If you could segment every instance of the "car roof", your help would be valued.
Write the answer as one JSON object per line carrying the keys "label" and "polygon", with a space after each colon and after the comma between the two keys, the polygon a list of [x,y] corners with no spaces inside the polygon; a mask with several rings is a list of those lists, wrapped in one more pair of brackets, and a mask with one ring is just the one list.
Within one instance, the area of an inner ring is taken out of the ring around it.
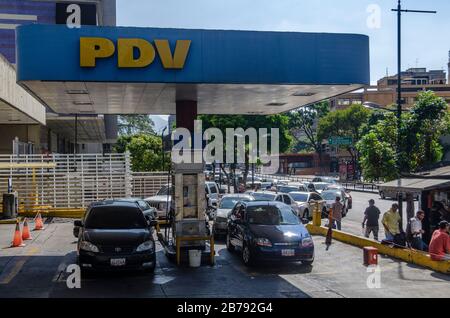
{"label": "car roof", "polygon": [[314,192],[310,192],[300,191],[297,191],[289,193],[290,195],[295,194],[304,194],[309,195],[313,193],[316,193]]}
{"label": "car roof", "polygon": [[249,201],[247,202],[243,202],[241,203],[247,207],[260,206],[274,206],[279,207],[287,205],[283,203],[278,201]]}
{"label": "car roof", "polygon": [[139,208],[136,202],[134,201],[127,201],[125,200],[117,199],[115,200],[108,200],[100,201],[92,203],[90,207],[118,207],[116,206],[128,207]]}
{"label": "car roof", "polygon": [[252,195],[250,194],[227,194],[222,197],[222,199],[231,198],[244,198],[253,199]]}

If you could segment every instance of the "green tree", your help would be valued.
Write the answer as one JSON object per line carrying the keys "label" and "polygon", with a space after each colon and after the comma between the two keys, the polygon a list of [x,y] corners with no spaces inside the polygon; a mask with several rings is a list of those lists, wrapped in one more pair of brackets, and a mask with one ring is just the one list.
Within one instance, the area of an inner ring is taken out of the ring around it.
{"label": "green tree", "polygon": [[[427,91],[418,94],[417,101],[411,110],[403,114],[401,119],[400,142],[400,150],[397,149],[397,119],[394,112],[386,112],[382,115],[371,115],[367,124],[362,127],[361,132],[365,135],[356,146],[361,154],[360,161],[365,178],[372,180],[393,180],[400,174],[398,168],[406,174],[424,169],[442,159],[444,149],[440,143],[440,137],[450,132],[450,116],[446,102],[441,98],[437,97],[433,92]],[[396,154],[393,159],[396,164],[392,167],[392,154]],[[397,152],[399,162],[397,163]]]}
{"label": "green tree", "polygon": [[[302,145],[299,150],[313,149],[319,156],[320,166],[322,161],[322,139],[319,138],[317,128],[318,121],[329,113],[330,108],[328,100],[303,107],[289,113],[289,128],[293,137],[297,140],[296,146]],[[298,136],[300,136],[305,136],[302,138]]]}
{"label": "green tree", "polygon": [[138,134],[134,135],[128,135],[120,136],[114,150],[121,153],[129,151],[131,155],[132,170],[140,172],[155,171],[166,171],[170,166],[170,155],[165,155],[164,164],[161,150],[162,148],[162,142],[160,137],[154,135],[144,134]]}
{"label": "green tree", "polygon": [[153,127],[155,125],[149,115],[123,115],[118,117],[118,121],[119,135],[134,135],[143,133],[146,134],[155,134]]}
{"label": "green tree", "polygon": [[[245,115],[203,115],[199,117],[203,124],[203,129],[205,130],[209,128],[216,128],[220,129],[225,137],[227,128],[241,128],[245,130],[249,128],[254,128],[257,130],[261,128],[267,128],[269,133],[271,128],[279,128],[279,140],[280,152],[285,152],[290,146],[292,139],[289,130],[289,118],[287,115],[277,114],[279,115],[263,116],[259,116],[253,115],[249,116]],[[250,145],[247,139],[245,145],[246,152],[245,155],[245,167],[243,175],[244,183],[246,182],[250,168],[249,161],[249,152],[250,146],[255,147],[257,145]],[[221,167],[228,180],[231,180],[224,167],[222,163]],[[231,167],[232,174],[235,175],[236,164],[232,164]],[[234,183],[235,190],[238,187],[234,181]],[[270,144],[270,138],[269,140],[269,146]],[[225,148],[224,150],[224,156],[225,154]]]}
{"label": "green tree", "polygon": [[362,129],[370,117],[371,111],[359,104],[355,104],[345,109],[332,112],[329,113],[319,121],[318,136],[320,140],[327,139],[331,137],[351,137],[353,140],[353,145],[349,146],[346,146],[346,150],[348,151],[354,162],[359,163],[359,154],[356,148],[356,144],[362,138]]}

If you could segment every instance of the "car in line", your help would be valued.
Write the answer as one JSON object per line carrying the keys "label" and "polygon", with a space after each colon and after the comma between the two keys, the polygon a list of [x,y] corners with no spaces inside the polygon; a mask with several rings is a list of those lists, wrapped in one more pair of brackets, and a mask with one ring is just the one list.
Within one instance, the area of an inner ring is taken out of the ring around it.
{"label": "car in line", "polygon": [[[172,185],[166,184],[157,192],[155,196],[149,197],[144,199],[150,206],[156,208],[158,218],[163,220],[167,219],[169,215],[173,212],[172,199]],[[209,207],[216,208],[220,195],[221,191],[218,186],[216,182],[205,182],[205,191],[207,207],[204,207],[207,211]]]}
{"label": "car in line", "polygon": [[337,184],[339,183],[339,179],[338,178],[322,176],[318,176],[312,179],[313,184],[314,183],[320,183],[318,182],[333,184]]}
{"label": "car in line", "polygon": [[287,185],[280,185],[277,187],[277,191],[281,193],[288,193],[288,194],[292,192],[307,192],[308,190],[307,186],[301,183],[290,183]]}
{"label": "car in line", "polygon": [[297,204],[299,208],[299,214],[301,218],[307,220],[311,220],[315,208],[318,203],[319,207],[319,210],[324,217],[327,213],[326,201],[317,193],[313,192],[292,192],[288,194],[292,197],[292,198]]}
{"label": "car in line", "polygon": [[322,191],[327,188],[330,184],[331,183],[319,182],[312,182],[307,185],[309,191],[311,192],[315,192],[321,194]]}
{"label": "car in line", "polygon": [[78,236],[77,249],[77,256],[79,265],[82,271],[93,270],[143,270],[147,272],[153,272],[156,264],[156,256],[154,236],[154,227],[157,221],[144,216],[140,208],[133,202],[129,202],[117,200],[99,202],[90,206],[82,220],[75,221],[73,225],[80,228]]}
{"label": "car in line", "polygon": [[331,184],[324,190],[341,190],[344,194],[347,200],[347,205],[349,210],[352,209],[352,198],[351,191],[346,189],[342,186],[338,184]]}
{"label": "car in line", "polygon": [[238,202],[246,202],[255,200],[251,195],[243,194],[230,194],[222,197],[219,204],[214,220],[213,227],[213,232],[214,236],[226,235],[228,228],[228,218],[231,211]]}
{"label": "car in line", "polygon": [[247,266],[251,266],[255,264],[259,261],[288,262],[301,262],[307,265],[311,265],[314,260],[314,244],[312,238],[291,207],[283,203],[275,201],[270,202],[264,201],[252,201],[248,202],[239,202],[233,209],[229,218],[226,244],[228,251],[232,252],[239,250],[241,253],[243,263]]}
{"label": "car in line", "polygon": [[[144,217],[145,217],[151,220],[157,220],[157,210],[142,199],[138,198],[124,198],[120,199],[117,199],[117,201],[120,201],[134,203],[137,205],[144,215]],[[77,238],[80,228],[74,225],[73,234]],[[91,204],[92,206],[98,204],[100,204],[100,202],[95,202]]]}
{"label": "car in line", "polygon": [[253,192],[247,193],[254,197],[255,202],[256,201],[276,201],[284,203],[292,207],[296,214],[300,217],[300,208],[299,206],[288,193],[279,193],[268,191],[260,191],[262,192],[256,191],[258,192]]}
{"label": "car in line", "polygon": [[342,214],[344,218],[347,214],[349,210],[348,203],[348,201],[345,195],[345,192],[341,190],[335,190],[327,190],[322,192],[321,194],[322,198],[326,201],[326,206],[328,211],[331,207],[332,209],[332,204],[335,203],[337,197],[339,196],[344,207]]}

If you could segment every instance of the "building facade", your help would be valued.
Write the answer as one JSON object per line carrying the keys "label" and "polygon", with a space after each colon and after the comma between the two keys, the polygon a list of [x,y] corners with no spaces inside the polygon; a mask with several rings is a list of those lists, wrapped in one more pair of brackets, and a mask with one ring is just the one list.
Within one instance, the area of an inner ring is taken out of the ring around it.
{"label": "building facade", "polygon": [[[117,140],[117,115],[99,115],[80,113],[69,116],[61,116],[48,107],[43,105],[16,84],[15,72],[16,54],[16,28],[20,25],[37,23],[42,24],[68,24],[80,22],[81,25],[99,25],[116,26],[116,0],[111,0],[0,0],[0,67],[6,71],[2,73],[2,89],[0,89],[0,154],[25,153],[86,153],[111,152],[111,145]],[[13,88],[15,96],[8,96]],[[69,82],[67,89],[71,90]]]}

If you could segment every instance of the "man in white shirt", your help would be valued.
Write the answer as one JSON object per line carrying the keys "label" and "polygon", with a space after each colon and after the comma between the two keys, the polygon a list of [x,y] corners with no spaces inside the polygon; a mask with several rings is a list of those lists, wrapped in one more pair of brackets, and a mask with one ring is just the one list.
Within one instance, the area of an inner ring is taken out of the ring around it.
{"label": "man in white shirt", "polygon": [[410,224],[412,239],[411,244],[413,248],[422,251],[426,251],[428,250],[428,246],[423,242],[422,235],[425,233],[422,228],[422,220],[424,219],[425,215],[424,211],[418,211],[415,217],[410,219]]}

